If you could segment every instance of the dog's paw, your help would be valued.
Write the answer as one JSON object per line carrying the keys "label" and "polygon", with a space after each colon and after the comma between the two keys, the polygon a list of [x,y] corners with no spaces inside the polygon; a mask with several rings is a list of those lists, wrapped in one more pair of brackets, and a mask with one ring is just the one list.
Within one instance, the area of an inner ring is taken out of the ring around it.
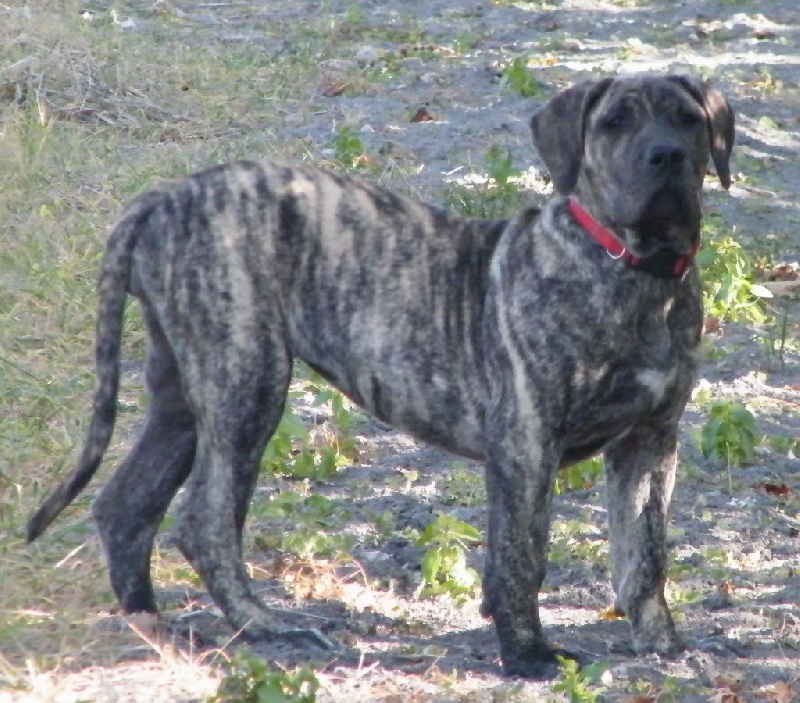
{"label": "dog's paw", "polygon": [[311,646],[322,650],[331,651],[337,649],[337,645],[315,628],[297,628],[283,631],[280,636],[288,642],[296,646],[303,647]]}
{"label": "dog's paw", "polygon": [[633,614],[631,620],[633,639],[633,649],[638,654],[654,653],[664,656],[669,656],[683,651],[685,647],[675,628],[674,623],[662,595],[658,593],[658,596],[644,602],[637,613]]}
{"label": "dog's paw", "polygon": [[261,642],[279,642],[303,649],[310,647],[326,651],[331,651],[337,649],[337,645],[315,628],[258,627],[251,624],[240,632],[245,641],[256,643]]}
{"label": "dog's paw", "polygon": [[669,629],[660,631],[649,631],[634,633],[633,640],[633,649],[635,653],[639,655],[652,653],[668,657],[682,652],[685,648],[685,644],[673,629],[670,633]]}
{"label": "dog's paw", "polygon": [[507,654],[503,656],[502,665],[504,675],[510,677],[519,677],[531,680],[545,681],[556,678],[559,674],[561,664],[560,658],[577,661],[579,665],[585,664],[579,655],[564,649],[542,645],[533,650],[529,649],[525,653],[515,654]]}

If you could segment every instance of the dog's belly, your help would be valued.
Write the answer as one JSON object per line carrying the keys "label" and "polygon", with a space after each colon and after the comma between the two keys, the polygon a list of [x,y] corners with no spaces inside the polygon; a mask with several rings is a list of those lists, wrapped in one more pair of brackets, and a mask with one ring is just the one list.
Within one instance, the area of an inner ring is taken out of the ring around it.
{"label": "dog's belly", "polygon": [[463,384],[456,383],[453,376],[454,368],[443,371],[427,368],[421,369],[407,359],[391,356],[380,363],[372,355],[355,353],[347,355],[346,360],[331,354],[320,356],[308,350],[298,350],[298,356],[362,408],[377,418],[422,440],[463,456],[476,459],[484,459],[483,407],[478,398]]}

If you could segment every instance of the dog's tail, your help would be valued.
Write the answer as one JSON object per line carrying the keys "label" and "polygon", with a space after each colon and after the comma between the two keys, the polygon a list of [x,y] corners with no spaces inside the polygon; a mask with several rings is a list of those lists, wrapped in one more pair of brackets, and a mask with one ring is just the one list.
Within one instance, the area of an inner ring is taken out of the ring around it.
{"label": "dog's tail", "polygon": [[99,467],[112,436],[115,422],[119,381],[120,351],[124,309],[129,285],[133,251],[141,228],[152,209],[146,205],[146,197],[133,203],[111,233],[103,256],[98,284],[98,303],[96,323],[96,380],[91,423],[77,468],[58,486],[30,519],[27,526],[27,541],[31,542],[40,536],[69,503],[82,491]]}

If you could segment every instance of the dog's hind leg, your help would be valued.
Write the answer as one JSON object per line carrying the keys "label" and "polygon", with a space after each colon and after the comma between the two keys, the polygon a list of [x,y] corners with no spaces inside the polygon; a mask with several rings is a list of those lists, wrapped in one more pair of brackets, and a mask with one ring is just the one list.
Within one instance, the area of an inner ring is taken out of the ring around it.
{"label": "dog's hind leg", "polygon": [[124,611],[128,613],[143,611],[156,612],[156,607],[150,575],[150,564],[153,542],[160,523],[172,499],[190,472],[195,451],[196,435],[194,418],[185,400],[175,359],[156,317],[144,307],[149,344],[145,375],[150,397],[148,412],[143,432],[132,450],[97,497],[93,507],[93,513],[105,551],[113,589]]}
{"label": "dog's hind leg", "polygon": [[605,452],[613,583],[617,599],[616,609],[628,616],[632,627],[634,649],[639,653],[651,652],[670,654],[682,648],[665,600],[667,512],[675,479],[677,438],[675,422],[662,425],[644,425],[637,427],[610,445]]}
{"label": "dog's hind leg", "polygon": [[258,474],[260,460],[266,445],[281,419],[291,374],[291,358],[280,334],[271,333],[267,323],[251,337],[259,343],[245,344],[243,338],[226,340],[220,345],[192,345],[184,357],[192,377],[187,390],[197,418],[198,440],[194,464],[181,505],[177,533],[180,549],[201,577],[212,597],[235,629],[250,639],[287,639],[329,648],[334,646],[316,630],[290,629],[276,620],[256,594],[242,559],[241,533]]}

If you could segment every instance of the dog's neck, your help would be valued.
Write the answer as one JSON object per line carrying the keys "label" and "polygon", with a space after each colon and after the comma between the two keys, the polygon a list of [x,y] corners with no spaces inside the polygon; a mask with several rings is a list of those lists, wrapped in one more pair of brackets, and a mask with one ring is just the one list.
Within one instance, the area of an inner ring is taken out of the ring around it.
{"label": "dog's neck", "polygon": [[640,258],[630,252],[614,234],[595,219],[580,204],[575,196],[568,196],[568,203],[571,213],[581,227],[598,243],[605,248],[611,258],[620,259],[630,265],[659,278],[680,278],[691,264],[696,252],[696,248],[688,255],[680,255],[673,251],[667,250],[662,250],[653,255],[646,258]]}

